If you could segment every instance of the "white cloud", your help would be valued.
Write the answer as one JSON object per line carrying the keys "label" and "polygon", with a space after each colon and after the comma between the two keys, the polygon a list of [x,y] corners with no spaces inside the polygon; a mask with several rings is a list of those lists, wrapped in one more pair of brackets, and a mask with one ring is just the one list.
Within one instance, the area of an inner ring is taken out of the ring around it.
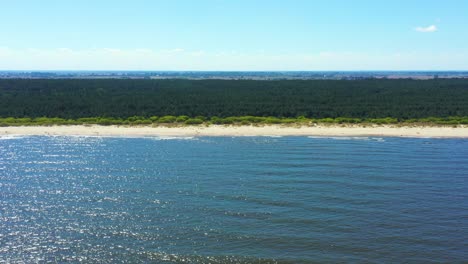
{"label": "white cloud", "polygon": [[190,50],[155,50],[142,48],[134,49],[114,49],[106,48],[72,49],[65,48],[57,49],[14,49],[6,47],[0,47],[0,70],[217,70],[221,71],[238,70],[252,71],[287,70],[422,70],[468,70],[468,52],[452,52],[440,53],[416,51],[412,52],[373,52],[329,51],[302,53],[287,52],[283,53],[224,51]]}
{"label": "white cloud", "polygon": [[416,27],[415,30],[419,32],[428,33],[434,32],[438,30],[437,27],[438,26],[432,25],[425,27]]}
{"label": "white cloud", "polygon": [[73,50],[68,48],[60,48],[56,50],[59,52],[70,52],[68,53],[73,52]]}
{"label": "white cloud", "polygon": [[121,49],[113,48],[104,48],[103,51],[113,54],[117,54],[123,51]]}
{"label": "white cloud", "polygon": [[166,50],[167,52],[172,53],[178,53],[186,51],[185,50],[181,48],[176,48],[174,49]]}
{"label": "white cloud", "polygon": [[0,46],[0,57],[5,56],[5,57],[10,55],[12,53],[10,49],[8,47],[4,47]]}

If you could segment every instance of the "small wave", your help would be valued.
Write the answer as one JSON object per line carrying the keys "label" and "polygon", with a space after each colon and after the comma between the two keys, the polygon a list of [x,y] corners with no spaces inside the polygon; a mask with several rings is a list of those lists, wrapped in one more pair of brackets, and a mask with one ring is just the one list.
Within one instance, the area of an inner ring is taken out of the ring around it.
{"label": "small wave", "polygon": [[373,137],[357,136],[353,137],[345,136],[336,136],[332,137],[326,136],[308,136],[308,138],[323,139],[343,140],[353,140],[370,141],[385,142],[385,139],[380,137]]}
{"label": "small wave", "polygon": [[106,138],[127,139],[135,139],[142,138],[156,140],[197,140],[197,138],[195,137],[179,136],[154,136],[132,135],[49,135],[46,137],[63,138],[68,138],[80,140],[81,139],[97,139]]}
{"label": "small wave", "polygon": [[0,136],[0,140],[5,140],[16,139],[20,139],[25,137],[26,136],[12,135],[2,135],[4,136]]}
{"label": "small wave", "polygon": [[[98,138],[103,137],[105,136],[93,135],[80,135],[76,134],[78,135],[66,135],[62,136],[58,135],[55,135],[55,137],[66,137],[81,138]],[[53,136],[54,138],[54,135],[50,135]]]}
{"label": "small wave", "polygon": [[156,137],[144,137],[146,138],[154,140],[198,140],[198,138],[190,136],[189,137],[185,136],[158,136]]}

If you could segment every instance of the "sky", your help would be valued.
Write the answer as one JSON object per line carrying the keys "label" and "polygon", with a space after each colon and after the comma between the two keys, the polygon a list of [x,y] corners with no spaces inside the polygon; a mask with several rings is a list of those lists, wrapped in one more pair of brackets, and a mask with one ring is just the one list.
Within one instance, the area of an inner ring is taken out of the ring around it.
{"label": "sky", "polygon": [[427,1],[409,0],[323,0],[137,0],[40,0],[0,0],[0,70],[168,70],[263,71],[350,70],[468,70],[468,0]]}

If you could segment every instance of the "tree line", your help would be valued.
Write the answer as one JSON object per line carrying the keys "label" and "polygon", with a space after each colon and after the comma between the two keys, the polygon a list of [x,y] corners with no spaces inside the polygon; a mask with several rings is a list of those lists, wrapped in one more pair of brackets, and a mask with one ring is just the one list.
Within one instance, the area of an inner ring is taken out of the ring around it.
{"label": "tree line", "polygon": [[180,79],[162,80],[110,79],[0,79],[0,117],[25,118],[57,118],[65,120],[77,120],[81,118],[98,118],[112,120],[124,120],[137,116],[149,121],[151,117],[173,116],[177,118],[183,115],[195,120],[197,116],[209,120],[224,120],[231,117],[243,117],[248,116],[286,120],[292,118],[332,119],[343,118],[365,120],[391,118],[402,120],[437,118],[461,117],[468,116],[468,79],[444,79],[422,80],[400,79],[396,80],[380,79],[354,80],[277,80],[273,81],[239,80],[184,80]]}

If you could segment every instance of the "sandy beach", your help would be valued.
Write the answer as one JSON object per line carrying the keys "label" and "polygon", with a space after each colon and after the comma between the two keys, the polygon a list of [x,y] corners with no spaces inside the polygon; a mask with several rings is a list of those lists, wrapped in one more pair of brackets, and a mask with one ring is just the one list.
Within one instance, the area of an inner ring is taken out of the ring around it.
{"label": "sandy beach", "polygon": [[4,127],[0,128],[0,135],[67,135],[90,136],[370,136],[393,137],[425,137],[448,138],[468,138],[468,127],[464,126],[455,127],[429,126],[425,127],[421,126],[412,127],[406,126],[360,126],[356,125],[336,126],[329,126],[323,125],[295,127],[291,126],[270,125],[264,126],[225,126],[221,125],[201,126],[166,127],[162,126],[156,127],[145,126],[137,127],[115,126],[100,126],[96,125],[88,126],[78,125],[76,126],[32,126]]}

